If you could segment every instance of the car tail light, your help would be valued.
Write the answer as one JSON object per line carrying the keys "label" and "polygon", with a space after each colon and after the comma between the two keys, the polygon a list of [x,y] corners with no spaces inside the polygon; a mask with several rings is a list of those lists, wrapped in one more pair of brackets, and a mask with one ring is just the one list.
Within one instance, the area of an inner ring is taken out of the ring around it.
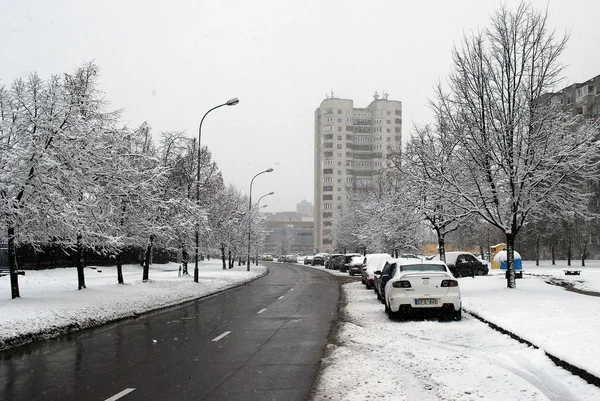
{"label": "car tail light", "polygon": [[458,282],[455,280],[443,280],[441,283],[441,287],[458,287]]}
{"label": "car tail light", "polygon": [[399,281],[393,282],[392,286],[395,288],[411,288],[411,284],[409,281],[405,280],[401,280]]}

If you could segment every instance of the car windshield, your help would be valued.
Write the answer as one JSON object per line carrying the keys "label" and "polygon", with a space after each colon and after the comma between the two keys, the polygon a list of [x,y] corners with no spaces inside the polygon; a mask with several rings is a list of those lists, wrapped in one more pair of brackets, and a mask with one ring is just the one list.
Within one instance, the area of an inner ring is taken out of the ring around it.
{"label": "car windshield", "polygon": [[400,271],[437,271],[446,272],[446,270],[445,266],[437,264],[416,264],[414,265],[401,265],[400,267]]}
{"label": "car windshield", "polygon": [[344,256],[342,255],[337,255],[331,258],[334,260],[340,260],[344,258]]}

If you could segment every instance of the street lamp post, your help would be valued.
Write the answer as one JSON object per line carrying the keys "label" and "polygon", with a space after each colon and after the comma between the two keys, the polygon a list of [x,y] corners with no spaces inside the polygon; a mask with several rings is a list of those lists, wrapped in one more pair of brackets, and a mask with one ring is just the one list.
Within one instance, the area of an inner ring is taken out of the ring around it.
{"label": "street lamp post", "polygon": [[[196,205],[199,206],[200,171],[201,151],[201,132],[202,124],[206,116],[212,111],[220,107],[225,106],[233,106],[239,104],[239,100],[237,97],[229,100],[222,104],[217,105],[206,112],[202,118],[199,126],[198,135],[197,167],[196,188]],[[195,257],[194,280],[197,283],[199,280],[199,272],[198,268],[199,258],[199,220],[197,220],[196,225],[195,240],[196,244],[195,249]]]}
{"label": "street lamp post", "polygon": [[247,266],[247,271],[250,271],[250,256],[251,246],[250,242],[251,236],[251,222],[252,194],[252,185],[255,178],[260,175],[264,173],[269,173],[273,171],[273,168],[269,168],[256,174],[252,179],[250,183],[249,198],[248,221],[248,241]]}
{"label": "street lamp post", "polygon": [[[267,205],[260,206],[260,202],[264,197],[269,196],[274,194],[273,190],[269,193],[265,194],[259,198],[258,202],[257,203],[257,211],[261,208],[267,207]],[[258,250],[256,250],[256,252],[255,265],[258,266]]]}

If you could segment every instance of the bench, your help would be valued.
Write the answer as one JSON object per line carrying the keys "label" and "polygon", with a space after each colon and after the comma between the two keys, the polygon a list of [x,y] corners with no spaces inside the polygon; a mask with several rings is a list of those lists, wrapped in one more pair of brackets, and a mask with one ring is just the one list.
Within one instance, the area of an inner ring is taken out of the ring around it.
{"label": "bench", "polygon": [[563,269],[565,275],[580,275],[581,271],[582,270],[576,269]]}
{"label": "bench", "polygon": [[[10,268],[0,267],[0,277],[9,275],[10,273]],[[20,275],[25,275],[25,271],[19,270],[17,270],[16,273]]]}

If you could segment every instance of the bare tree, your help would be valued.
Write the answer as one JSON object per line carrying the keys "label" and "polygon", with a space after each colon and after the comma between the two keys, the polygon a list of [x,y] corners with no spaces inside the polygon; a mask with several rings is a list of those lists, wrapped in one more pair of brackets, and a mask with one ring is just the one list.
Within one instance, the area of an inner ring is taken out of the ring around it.
{"label": "bare tree", "polygon": [[547,14],[535,11],[529,5],[522,3],[514,12],[503,6],[493,15],[489,29],[466,36],[462,47],[453,50],[454,70],[449,77],[449,90],[446,94],[441,85],[437,89],[436,115],[447,123],[457,142],[456,154],[462,180],[448,180],[447,198],[460,200],[454,204],[467,213],[477,213],[490,224],[502,230],[505,234],[508,254],[507,287],[516,288],[514,265],[514,246],[517,235],[531,214],[559,205],[581,215],[586,215],[585,202],[580,201],[590,195],[582,190],[586,180],[595,180],[596,166],[599,145],[595,138],[598,127],[564,113],[553,102],[548,102],[545,93],[552,90],[558,82],[561,69],[558,59],[567,44],[567,37],[558,38],[548,27]]}

